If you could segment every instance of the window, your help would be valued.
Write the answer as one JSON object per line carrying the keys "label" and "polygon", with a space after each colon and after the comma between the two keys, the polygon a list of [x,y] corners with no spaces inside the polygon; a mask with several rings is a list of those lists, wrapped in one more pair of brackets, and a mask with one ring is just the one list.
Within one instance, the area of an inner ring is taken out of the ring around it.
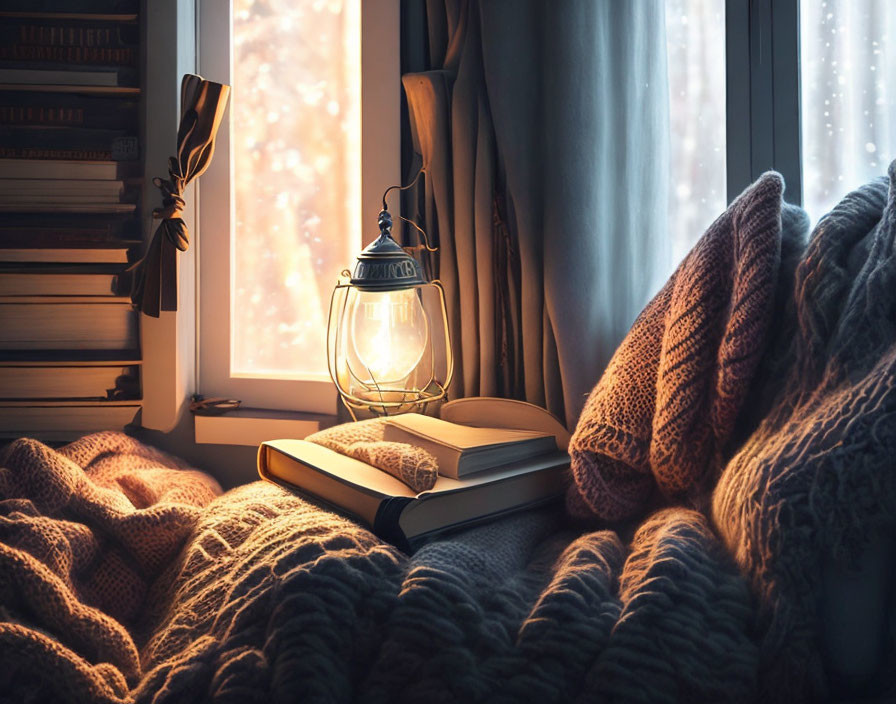
{"label": "window", "polygon": [[[385,187],[398,182],[400,88],[398,58],[399,0],[234,0],[231,14],[224,13],[218,0],[200,0],[200,71],[209,78],[233,84],[232,100],[211,168],[200,182],[199,206],[200,292],[199,390],[207,394],[235,396],[247,406],[334,413],[337,398],[325,369],[325,319],[330,293],[340,271],[351,266],[356,251],[373,236],[379,197]],[[787,200],[805,206],[814,222],[849,190],[883,172],[896,153],[896,1],[872,0],[665,0],[671,135],[669,220],[674,262],[679,261],[725,205],[768,168],[785,175]]]}
{"label": "window", "polygon": [[360,0],[233,0],[229,16],[216,0],[202,0],[200,7],[200,72],[208,78],[232,84],[232,96],[212,165],[199,184],[200,297],[199,388],[203,394],[239,397],[245,406],[335,414],[336,396],[326,366],[326,321],[331,293],[341,270],[350,268],[365,239],[376,231],[377,199],[386,186],[398,181],[399,137],[398,0],[371,5]]}
{"label": "window", "polygon": [[670,168],[669,219],[672,242],[673,266],[681,260],[708,226],[726,208],[725,39],[725,0],[665,0],[670,109]]}
{"label": "window", "polygon": [[801,99],[804,187],[804,204],[813,221],[829,211],[846,192],[883,174],[896,155],[896,4],[890,0],[804,0],[800,5],[802,92]]}
{"label": "window", "polygon": [[679,262],[714,217],[751,182],[768,169],[778,170],[785,176],[787,201],[805,206],[813,223],[830,210],[847,192],[886,172],[887,165],[896,157],[896,2],[883,0],[665,0],[671,131],[671,150],[669,218],[675,261]]}

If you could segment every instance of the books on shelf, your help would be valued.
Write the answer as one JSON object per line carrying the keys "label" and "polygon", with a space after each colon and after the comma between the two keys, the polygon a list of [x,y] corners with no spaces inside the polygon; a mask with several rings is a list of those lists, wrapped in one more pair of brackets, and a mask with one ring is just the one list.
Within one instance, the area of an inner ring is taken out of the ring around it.
{"label": "books on shelf", "polygon": [[4,323],[0,328],[0,350],[69,350],[73,351],[100,350],[132,351],[139,349],[138,318],[128,299],[109,297],[67,297],[36,297],[21,299],[0,298],[0,319]]}
{"label": "books on shelf", "polygon": [[139,386],[136,365],[126,366],[107,364],[53,366],[18,363],[0,363],[0,400],[51,399],[81,399],[138,398]]}
{"label": "books on shelf", "polygon": [[385,422],[384,440],[407,443],[423,448],[436,458],[440,475],[457,479],[487,469],[503,465],[556,450],[556,441],[552,434],[528,430],[496,428],[481,428],[462,425],[418,413],[407,413],[391,417]]}
{"label": "books on shelf", "polygon": [[25,434],[49,440],[66,440],[101,429],[120,428],[132,422],[140,409],[140,362],[139,318],[123,291],[125,267],[135,260],[142,243],[141,196],[143,172],[141,145],[140,61],[142,33],[138,0],[4,0],[0,5],[0,322],[0,436],[13,437]]}
{"label": "books on shelf", "polygon": [[261,477],[308,494],[359,519],[381,537],[407,550],[412,550],[439,533],[492,519],[498,516],[544,503],[560,496],[565,489],[569,458],[566,453],[558,450],[457,479],[440,476],[431,490],[417,493],[389,474],[363,462],[303,440],[275,440],[260,444],[258,455],[258,470]]}

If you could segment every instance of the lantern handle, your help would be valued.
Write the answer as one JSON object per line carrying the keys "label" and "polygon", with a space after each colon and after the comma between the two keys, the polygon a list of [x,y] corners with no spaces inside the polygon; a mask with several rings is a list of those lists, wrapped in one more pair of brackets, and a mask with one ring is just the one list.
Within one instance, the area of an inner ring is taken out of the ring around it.
{"label": "lantern handle", "polygon": [[[385,191],[382,198],[382,210],[388,213],[387,197],[390,191],[394,190],[405,191],[415,186],[421,175],[425,174],[425,168],[421,167],[412,181],[405,186],[395,185],[388,187]],[[428,252],[438,252],[438,247],[432,247],[426,232],[416,223],[409,219],[403,216],[399,213],[398,218],[403,221],[413,226],[420,234],[424,243],[423,248]]]}

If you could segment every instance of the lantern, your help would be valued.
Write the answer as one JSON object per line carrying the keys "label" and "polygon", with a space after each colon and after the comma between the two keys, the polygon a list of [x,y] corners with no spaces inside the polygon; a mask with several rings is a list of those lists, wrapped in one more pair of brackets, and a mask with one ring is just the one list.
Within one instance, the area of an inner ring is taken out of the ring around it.
{"label": "lantern", "polygon": [[353,273],[344,270],[331,299],[327,335],[329,372],[346,407],[354,419],[356,410],[363,409],[381,415],[423,410],[426,404],[444,398],[453,373],[453,368],[444,292],[439,281],[427,281],[419,263],[391,237],[392,217],[385,207],[379,215],[380,236],[359,254]]}

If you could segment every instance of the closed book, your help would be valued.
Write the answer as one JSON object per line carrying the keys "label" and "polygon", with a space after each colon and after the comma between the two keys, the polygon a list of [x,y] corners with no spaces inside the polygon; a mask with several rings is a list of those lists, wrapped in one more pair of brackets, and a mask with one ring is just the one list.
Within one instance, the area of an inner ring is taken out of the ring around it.
{"label": "closed book", "polygon": [[34,212],[86,214],[127,214],[136,212],[136,205],[124,203],[107,203],[84,201],[75,201],[68,199],[60,199],[60,202],[49,202],[31,201],[23,199],[17,202],[8,202],[0,199],[0,212],[12,212],[17,213]]}
{"label": "closed book", "polygon": [[0,68],[0,83],[11,84],[52,85],[81,85],[104,86],[119,86],[119,74],[117,69],[110,69],[80,70],[13,68]]}
{"label": "closed book", "polygon": [[105,365],[61,366],[2,364],[0,368],[0,399],[6,400],[19,399],[103,399],[122,396],[122,392],[130,398],[139,397],[139,386],[136,366]]}
{"label": "closed book", "polygon": [[[136,47],[140,41],[140,28],[134,17],[73,17],[72,14],[83,13],[87,10],[79,10],[69,14],[57,14],[47,13],[40,17],[30,17],[26,14],[19,16],[5,16],[0,24],[0,46],[10,47],[18,45],[56,47]],[[4,0],[4,11],[6,5],[10,0]]]}
{"label": "closed book", "polygon": [[7,11],[61,13],[137,13],[139,6],[138,0],[4,0],[3,9]]}
{"label": "closed book", "polygon": [[59,213],[38,212],[10,214],[0,219],[0,247],[79,247],[87,244],[116,245],[122,241],[139,239],[141,231],[139,218],[131,216],[96,214],[84,214],[74,215]]}
{"label": "closed book", "polygon": [[129,262],[129,246],[118,247],[40,248],[9,248],[0,246],[0,263],[71,264],[125,264]]}
{"label": "closed book", "polygon": [[75,161],[10,159],[0,159],[0,179],[37,180],[55,179],[62,180],[82,179],[89,180],[106,180],[117,181],[122,174],[119,162],[109,161],[95,162]]}
{"label": "closed book", "polygon": [[0,437],[15,438],[23,435],[45,441],[66,441],[75,439],[89,433],[122,428],[134,422],[135,418],[142,406],[134,403],[126,404],[111,402],[94,403],[89,405],[50,405],[57,402],[51,402],[40,405],[32,405],[0,405]]}
{"label": "closed book", "polygon": [[0,158],[15,158],[38,159],[43,158],[85,161],[125,161],[137,159],[139,155],[139,146],[136,136],[128,135],[125,130],[18,126],[10,126],[0,125]]}
{"label": "closed book", "polygon": [[90,197],[102,199],[119,199],[124,189],[124,182],[120,180],[92,179],[39,179],[5,178],[0,177],[0,197],[14,196],[19,197],[24,196],[49,198],[62,196],[85,197]]}
{"label": "closed book", "polygon": [[129,351],[139,349],[137,316],[128,299],[71,296],[67,297],[31,298],[25,300],[7,299],[0,300],[0,350],[106,350]]}
{"label": "closed book", "polygon": [[80,94],[27,90],[5,90],[0,93],[0,125],[16,126],[73,127],[99,129],[121,129],[135,135],[139,127],[139,101],[129,98],[84,95]]}
{"label": "closed book", "polygon": [[469,427],[421,414],[409,413],[389,418],[385,424],[384,439],[388,441],[408,443],[429,451],[437,461],[439,475],[456,479],[484,470],[551,452],[557,449],[554,435],[537,431],[496,428]]}
{"label": "closed book", "polygon": [[553,500],[564,492],[569,464],[568,454],[555,450],[548,454],[485,471],[460,480],[440,476],[432,490],[417,493],[387,473],[365,463],[304,440],[276,440],[261,443],[258,454],[258,471],[262,478],[302,492],[353,516],[371,528],[378,536],[410,552],[431,538],[446,531],[468,526]]}
{"label": "closed book", "polygon": [[68,264],[52,266],[48,265],[44,270],[37,270],[32,266],[18,266],[1,263],[0,268],[0,297],[33,296],[120,296],[127,292],[121,290],[119,286],[121,267]]}

